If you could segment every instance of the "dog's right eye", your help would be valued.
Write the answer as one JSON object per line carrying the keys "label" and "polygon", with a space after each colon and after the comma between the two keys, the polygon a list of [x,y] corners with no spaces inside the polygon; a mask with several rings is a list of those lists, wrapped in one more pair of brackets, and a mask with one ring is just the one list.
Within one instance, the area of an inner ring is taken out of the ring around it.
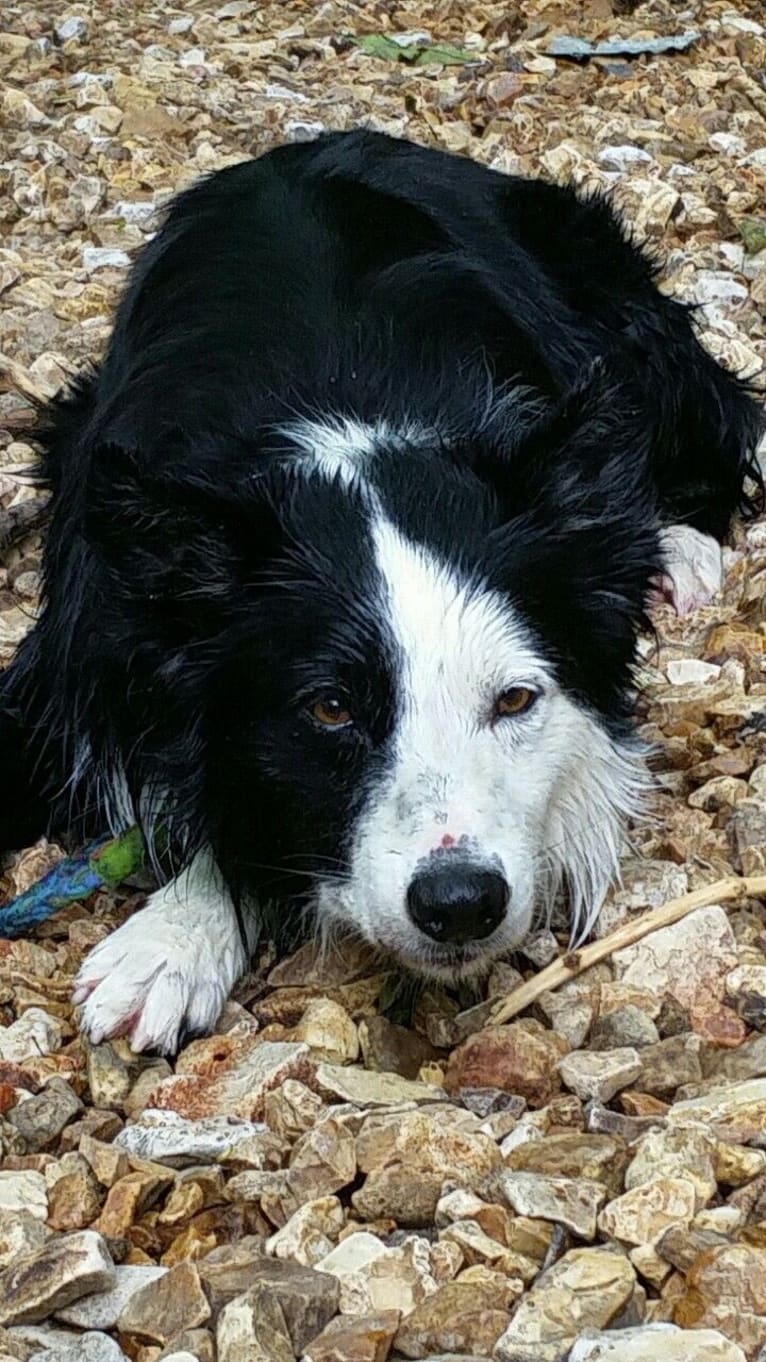
{"label": "dog's right eye", "polygon": [[331,695],[318,698],[310,707],[311,716],[323,727],[339,729],[349,727],[353,721],[352,716],[342,699],[337,696]]}

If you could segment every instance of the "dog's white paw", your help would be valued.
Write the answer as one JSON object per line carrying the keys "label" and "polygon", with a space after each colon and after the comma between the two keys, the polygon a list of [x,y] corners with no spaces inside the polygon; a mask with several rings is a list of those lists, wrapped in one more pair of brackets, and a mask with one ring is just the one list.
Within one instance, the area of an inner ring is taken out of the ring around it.
{"label": "dog's white paw", "polygon": [[676,525],[662,531],[661,542],[665,563],[665,570],[657,584],[660,598],[670,602],[680,617],[700,607],[709,604],[723,584],[723,567],[721,546],[715,539],[686,525]]}
{"label": "dog's white paw", "polygon": [[211,881],[209,869],[194,862],[181,876],[151,896],[146,906],[95,948],[85,960],[76,979],[73,1002],[82,1007],[80,1027],[93,1044],[118,1036],[128,1036],[133,1051],[155,1050],[168,1054],[175,1053],[185,1033],[211,1032],[233,985],[247,966],[233,904],[219,884]]}

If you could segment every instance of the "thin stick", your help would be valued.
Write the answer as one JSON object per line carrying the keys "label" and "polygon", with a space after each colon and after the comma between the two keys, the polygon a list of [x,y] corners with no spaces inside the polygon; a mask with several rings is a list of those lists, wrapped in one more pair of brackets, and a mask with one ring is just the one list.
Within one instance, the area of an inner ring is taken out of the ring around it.
{"label": "thin stick", "polygon": [[633,944],[655,931],[678,921],[697,908],[720,903],[735,904],[748,897],[766,897],[766,875],[746,877],[729,877],[670,901],[634,920],[628,921],[607,936],[560,958],[498,1002],[490,1015],[489,1024],[499,1026],[529,1006],[543,994],[556,988],[617,951]]}

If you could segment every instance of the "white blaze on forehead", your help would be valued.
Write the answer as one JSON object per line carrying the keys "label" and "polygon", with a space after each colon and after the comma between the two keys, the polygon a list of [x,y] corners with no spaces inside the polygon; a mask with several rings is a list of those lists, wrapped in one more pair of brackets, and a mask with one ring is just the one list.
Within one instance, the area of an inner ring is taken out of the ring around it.
{"label": "white blaze on forehead", "polygon": [[303,420],[283,426],[282,430],[305,455],[308,464],[329,479],[339,478],[344,486],[363,480],[371,459],[379,449],[395,450],[422,443],[428,438],[428,432],[415,423],[393,428],[384,419],[367,424],[348,417],[338,416],[316,420]]}
{"label": "white blaze on forehead", "polygon": [[408,541],[387,519],[377,517],[372,526],[376,561],[384,583],[386,620],[404,672],[401,685],[405,716],[420,713],[427,721],[427,728],[417,734],[422,761],[451,754],[457,734],[468,734],[490,722],[492,705],[499,692],[511,686],[544,681],[549,674],[511,603],[498,592],[461,581],[458,575],[427,548]]}

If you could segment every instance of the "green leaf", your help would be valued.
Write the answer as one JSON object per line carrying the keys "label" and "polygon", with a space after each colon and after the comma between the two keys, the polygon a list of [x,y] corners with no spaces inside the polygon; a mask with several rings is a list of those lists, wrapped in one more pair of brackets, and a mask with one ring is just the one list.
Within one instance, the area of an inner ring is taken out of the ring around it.
{"label": "green leaf", "polygon": [[738,226],[747,254],[756,254],[766,248],[766,221],[753,218],[744,218]]}
{"label": "green leaf", "polygon": [[450,44],[413,44],[402,45],[383,35],[377,34],[369,34],[356,39],[358,47],[368,55],[396,62],[404,62],[416,66],[435,65],[461,65],[478,60],[476,54]]}

